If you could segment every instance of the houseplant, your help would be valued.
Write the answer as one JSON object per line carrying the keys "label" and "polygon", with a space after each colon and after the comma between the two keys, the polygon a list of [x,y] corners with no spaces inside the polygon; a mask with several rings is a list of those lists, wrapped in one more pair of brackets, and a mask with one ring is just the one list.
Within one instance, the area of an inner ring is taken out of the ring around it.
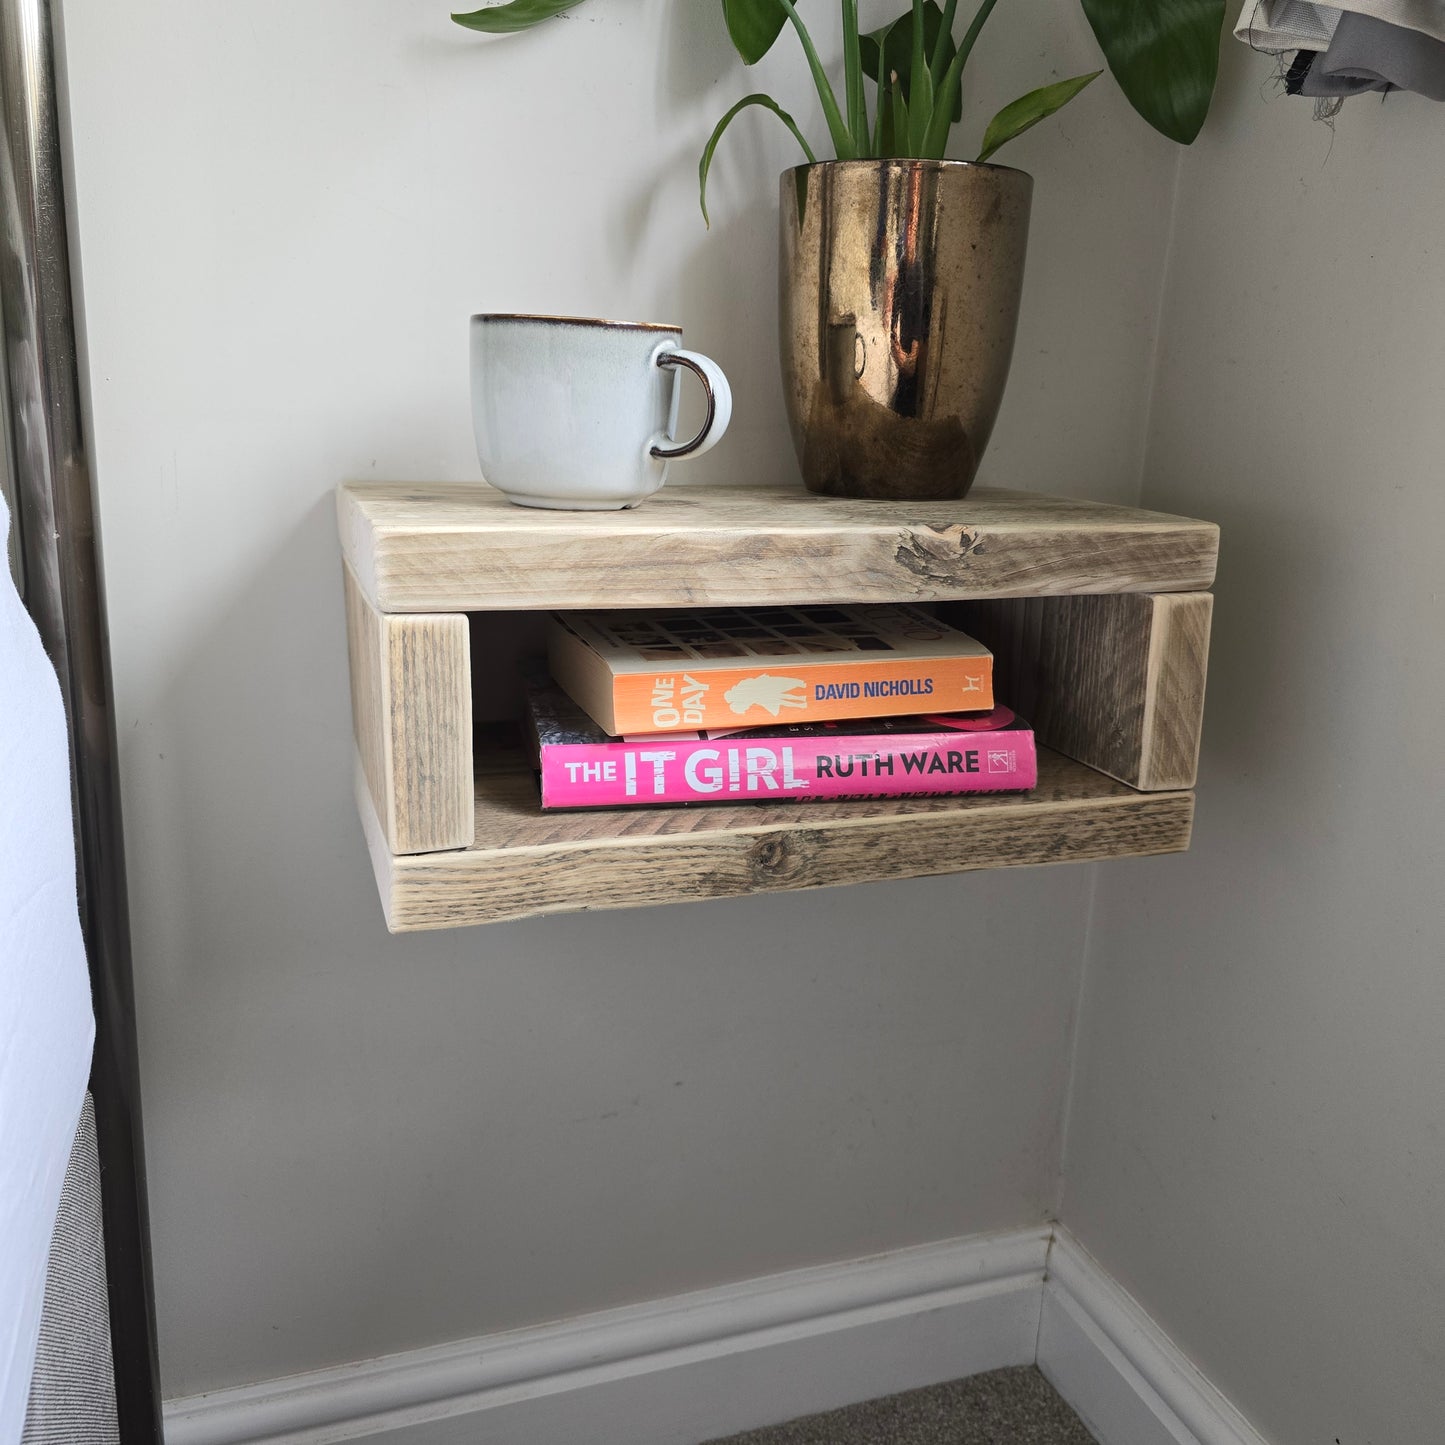
{"label": "houseplant", "polygon": [[[958,0],[914,0],[891,24],[862,34],[856,0],[842,0],[843,84],[840,99],[794,0],[720,0],[729,35],[746,64],[757,63],[791,22],[816,87],[835,159],[819,161],[796,122],[771,96],[755,92],[738,101],[718,122],[699,162],[699,194],[705,218],[707,178],[719,141],[740,111],[757,105],[775,114],[797,139],[809,163],[783,174],[781,199],[780,340],[788,413],[805,482],[812,491],[862,497],[934,498],[963,496],[971,485],[1002,399],[1017,324],[1032,183],[1025,173],[987,162],[1001,146],[1070,102],[1100,71],[1039,87],[1004,108],[989,122],[975,162],[943,159],[962,107],[964,68],[998,0],[981,0],[961,40],[954,39]],[[1207,114],[1217,69],[1225,0],[1080,0],[1109,67],[1129,101],[1157,130],[1182,144],[1192,141]],[[461,25],[493,33],[525,29],[584,0],[513,0],[452,17]],[[867,88],[875,86],[871,119]]]}

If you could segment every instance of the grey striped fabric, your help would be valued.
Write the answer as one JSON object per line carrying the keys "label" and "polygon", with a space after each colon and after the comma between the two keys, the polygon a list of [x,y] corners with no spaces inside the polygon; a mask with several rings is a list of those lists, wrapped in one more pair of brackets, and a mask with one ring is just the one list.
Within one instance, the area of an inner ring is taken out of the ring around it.
{"label": "grey striped fabric", "polygon": [[118,1445],[118,1439],[102,1228],[99,1171],[93,1103],[87,1093],[67,1169],[49,1258],[38,1348],[21,1445]]}

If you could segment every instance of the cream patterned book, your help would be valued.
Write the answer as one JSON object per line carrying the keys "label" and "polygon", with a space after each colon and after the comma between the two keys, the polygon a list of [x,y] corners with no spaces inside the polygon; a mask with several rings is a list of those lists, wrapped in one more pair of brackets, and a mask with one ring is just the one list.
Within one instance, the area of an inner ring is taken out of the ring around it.
{"label": "cream patterned book", "polygon": [[923,712],[987,711],[994,706],[992,654],[975,639],[915,606],[892,605],[865,607],[807,607],[713,608],[694,611],[553,613],[549,627],[549,663],[553,677],[607,734],[651,733],[911,715]]}

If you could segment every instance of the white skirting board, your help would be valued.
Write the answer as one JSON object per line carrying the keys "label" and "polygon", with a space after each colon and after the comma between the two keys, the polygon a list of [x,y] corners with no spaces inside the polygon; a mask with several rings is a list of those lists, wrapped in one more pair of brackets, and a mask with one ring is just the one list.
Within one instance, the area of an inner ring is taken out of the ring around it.
{"label": "white skirting board", "polygon": [[1144,1311],[1063,1228],[1056,1228],[1044,1283],[1037,1363],[1042,1372],[1104,1445],[1267,1445],[1264,1439],[1187,1358]]}
{"label": "white skirting board", "polygon": [[759,1279],[652,1303],[168,1403],[164,1414],[167,1445],[505,1445],[684,1445],[899,1391],[1035,1361],[1108,1445],[1264,1445],[1127,1297],[1061,1232],[1045,1227],[953,1241]]}

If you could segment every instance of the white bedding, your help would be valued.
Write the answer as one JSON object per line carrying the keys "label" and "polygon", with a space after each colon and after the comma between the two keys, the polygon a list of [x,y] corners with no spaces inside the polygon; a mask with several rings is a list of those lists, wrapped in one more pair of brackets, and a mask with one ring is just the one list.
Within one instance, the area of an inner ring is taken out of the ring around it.
{"label": "white bedding", "polygon": [[0,1445],[20,1440],[35,1353],[50,1242],[63,1179],[84,1097],[94,1032],[89,985],[77,908],[68,747],[59,686],[35,629],[12,584],[4,554],[10,517],[0,496]]}

